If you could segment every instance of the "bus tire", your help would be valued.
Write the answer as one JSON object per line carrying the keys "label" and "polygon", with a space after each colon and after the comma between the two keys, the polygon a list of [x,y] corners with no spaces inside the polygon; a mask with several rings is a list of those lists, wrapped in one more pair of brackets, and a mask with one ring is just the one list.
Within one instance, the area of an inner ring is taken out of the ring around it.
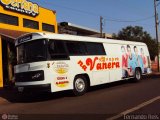
{"label": "bus tire", "polygon": [[88,86],[88,83],[86,77],[83,76],[83,75],[79,75],[75,77],[73,84],[74,89],[73,90],[73,94],[76,96],[80,96],[85,94],[87,90]]}
{"label": "bus tire", "polygon": [[136,68],[135,70],[134,79],[135,82],[139,82],[142,78],[141,68],[140,70],[140,68]]}

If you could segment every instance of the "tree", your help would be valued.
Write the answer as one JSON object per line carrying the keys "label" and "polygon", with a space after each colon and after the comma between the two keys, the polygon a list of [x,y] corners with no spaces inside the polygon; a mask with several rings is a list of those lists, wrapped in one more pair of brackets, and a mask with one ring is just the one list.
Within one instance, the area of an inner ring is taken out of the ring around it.
{"label": "tree", "polygon": [[143,42],[147,44],[150,54],[151,60],[154,60],[155,56],[156,56],[158,51],[157,46],[155,39],[152,38],[150,34],[143,30],[143,27],[137,26],[126,26],[128,27],[124,28],[117,33],[119,34],[115,34],[114,32],[113,37],[115,39],[125,40],[132,41]]}

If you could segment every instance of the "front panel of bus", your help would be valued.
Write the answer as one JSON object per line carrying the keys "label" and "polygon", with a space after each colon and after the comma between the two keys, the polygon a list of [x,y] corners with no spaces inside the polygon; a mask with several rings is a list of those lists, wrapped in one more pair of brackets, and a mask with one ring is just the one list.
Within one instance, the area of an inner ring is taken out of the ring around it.
{"label": "front panel of bus", "polygon": [[16,46],[17,50],[17,64],[15,67],[15,83],[16,87],[20,92],[27,91],[34,91],[32,92],[39,91],[37,92],[45,91],[52,92],[65,90],[74,88],[73,87],[71,83],[70,85],[68,80],[71,75],[69,77],[69,64],[70,60],[66,52],[65,46],[64,45],[62,41],[52,40],[41,38],[30,39],[33,37],[27,38],[25,35],[25,37],[18,40],[16,40],[21,42],[19,44],[18,42]]}
{"label": "front panel of bus", "polygon": [[15,73],[16,87],[17,87],[19,91],[24,91],[24,88],[29,88],[30,90],[32,86],[34,89],[39,88],[41,88],[41,90],[50,90],[50,84],[44,79],[46,79],[45,74],[46,70],[47,50],[47,40],[45,39],[40,39],[38,40],[33,40],[26,42],[22,43],[15,47],[17,47],[17,64],[15,67]]}

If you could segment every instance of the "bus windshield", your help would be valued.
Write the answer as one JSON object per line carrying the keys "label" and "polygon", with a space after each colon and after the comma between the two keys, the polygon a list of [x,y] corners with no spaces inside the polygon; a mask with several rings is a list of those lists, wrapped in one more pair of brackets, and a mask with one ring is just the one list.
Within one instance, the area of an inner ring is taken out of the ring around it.
{"label": "bus windshield", "polygon": [[41,40],[37,40],[24,43],[18,46],[17,47],[17,61],[18,63],[16,64],[20,64],[32,62],[45,61],[47,59],[46,54],[46,40],[44,39],[39,39]]}

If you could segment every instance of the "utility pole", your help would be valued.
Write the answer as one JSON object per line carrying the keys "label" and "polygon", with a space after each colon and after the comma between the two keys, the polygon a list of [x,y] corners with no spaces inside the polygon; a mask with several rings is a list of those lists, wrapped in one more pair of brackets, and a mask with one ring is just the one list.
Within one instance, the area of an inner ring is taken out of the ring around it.
{"label": "utility pole", "polygon": [[100,37],[103,38],[103,18],[104,17],[100,16]]}
{"label": "utility pole", "polygon": [[159,44],[158,31],[158,25],[159,23],[157,9],[157,1],[160,1],[158,0],[154,0],[154,4],[155,16],[155,21],[156,35],[156,40],[158,49],[157,54],[157,58],[158,62],[157,67],[158,73],[160,69],[159,68]]}

